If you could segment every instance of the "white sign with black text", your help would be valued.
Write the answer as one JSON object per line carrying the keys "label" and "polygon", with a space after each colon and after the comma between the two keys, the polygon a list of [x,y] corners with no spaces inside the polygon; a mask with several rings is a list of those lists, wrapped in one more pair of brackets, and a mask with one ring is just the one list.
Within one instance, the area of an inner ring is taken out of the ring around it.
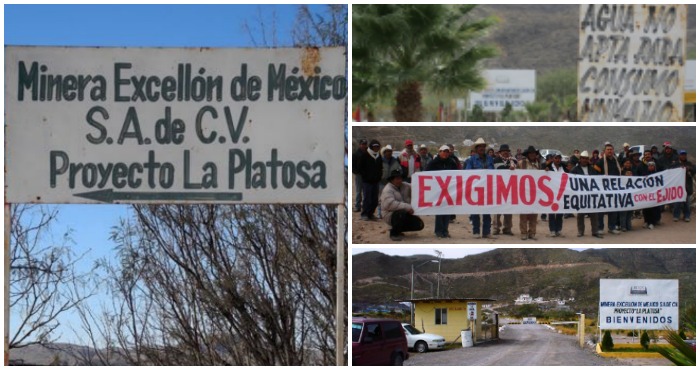
{"label": "white sign with black text", "polygon": [[344,115],[347,93],[345,48],[245,49],[187,48],[110,48],[5,46],[6,202],[15,203],[311,203],[339,204],[344,200]]}
{"label": "white sign with black text", "polygon": [[601,329],[630,329],[663,330],[668,328],[678,330],[679,313],[678,306],[679,301],[678,288],[678,280],[624,279],[600,279],[599,321]]}

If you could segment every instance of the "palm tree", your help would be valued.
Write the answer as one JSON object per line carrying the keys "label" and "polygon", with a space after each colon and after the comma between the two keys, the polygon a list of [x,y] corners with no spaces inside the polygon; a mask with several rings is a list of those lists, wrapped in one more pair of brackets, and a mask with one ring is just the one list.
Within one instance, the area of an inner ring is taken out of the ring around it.
{"label": "palm tree", "polygon": [[[663,347],[658,346],[654,349],[677,366],[696,366],[696,354],[695,349],[685,342],[679,333],[669,328],[661,334],[673,348]],[[695,337],[696,327],[696,313],[695,304],[691,304],[682,315],[680,331],[687,330],[691,332]]]}
{"label": "palm tree", "polygon": [[696,366],[696,352],[689,344],[684,341],[676,331],[672,330],[665,330],[662,335],[672,346],[674,348],[656,346],[655,350],[673,363],[678,366]]}
{"label": "palm tree", "polygon": [[495,23],[494,17],[471,21],[469,14],[477,5],[419,5],[373,4],[369,5],[353,5],[353,43],[352,47],[353,103],[363,105],[393,96],[395,100],[394,119],[398,121],[421,121],[423,114],[421,90],[425,87],[436,93],[481,89],[485,84],[479,73],[479,61],[497,55],[494,48],[477,44],[477,39],[489,27]]}

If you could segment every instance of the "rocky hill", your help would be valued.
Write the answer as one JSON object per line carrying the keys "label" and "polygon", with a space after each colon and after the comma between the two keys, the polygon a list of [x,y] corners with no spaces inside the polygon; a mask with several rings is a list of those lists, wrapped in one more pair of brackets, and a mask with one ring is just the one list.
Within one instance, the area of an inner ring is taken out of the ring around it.
{"label": "rocky hill", "polygon": [[[500,56],[488,61],[487,68],[522,69],[534,69],[541,73],[556,69],[575,69],[578,50],[579,35],[578,31],[579,5],[560,5],[538,4],[520,5],[510,4],[508,5],[480,5],[475,11],[480,16],[496,16],[500,21],[488,36],[487,41],[497,46],[501,52]],[[687,51],[694,53],[696,45],[696,5],[688,5],[688,18]]]}
{"label": "rocky hill", "polygon": [[[442,297],[476,297],[497,299],[502,303],[510,303],[521,294],[529,294],[534,297],[576,299],[572,306],[590,312],[596,310],[599,293],[599,278],[635,278],[680,279],[680,301],[688,303],[695,302],[695,270],[696,252],[694,248],[680,249],[599,249],[580,251],[557,248],[544,249],[528,248],[514,249],[499,249],[458,259],[443,259],[441,265],[440,288]],[[353,303],[386,303],[410,297],[411,263],[435,258],[430,255],[404,257],[389,256],[376,251],[353,255],[352,286]],[[422,266],[419,277],[414,279],[415,297],[431,297],[436,293],[437,277],[436,267]]]}

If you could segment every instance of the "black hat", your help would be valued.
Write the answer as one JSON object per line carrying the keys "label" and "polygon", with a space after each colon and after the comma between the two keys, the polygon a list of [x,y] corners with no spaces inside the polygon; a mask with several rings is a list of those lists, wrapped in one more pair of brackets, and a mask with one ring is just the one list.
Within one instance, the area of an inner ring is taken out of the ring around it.
{"label": "black hat", "polygon": [[510,149],[508,144],[502,144],[499,149],[499,152],[506,151],[510,152]]}
{"label": "black hat", "polygon": [[522,154],[526,156],[531,152],[535,152],[535,153],[539,154],[539,151],[534,148],[534,146],[530,145]]}
{"label": "black hat", "polygon": [[359,142],[360,145],[366,144],[364,145],[368,144],[368,143],[367,139],[360,139]]}
{"label": "black hat", "polygon": [[378,140],[374,139],[370,141],[369,147],[371,148],[375,146],[380,146],[380,144]]}
{"label": "black hat", "polygon": [[392,170],[388,178],[389,181],[396,177],[403,177],[402,171],[398,169],[393,169],[395,170]]}

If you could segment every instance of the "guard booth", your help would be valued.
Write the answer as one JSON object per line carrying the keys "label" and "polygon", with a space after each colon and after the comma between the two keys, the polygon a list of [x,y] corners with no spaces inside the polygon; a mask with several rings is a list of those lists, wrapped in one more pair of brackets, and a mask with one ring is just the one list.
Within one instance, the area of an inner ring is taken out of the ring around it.
{"label": "guard booth", "polygon": [[[415,319],[414,325],[417,329],[429,333],[444,336],[448,344],[461,339],[461,330],[470,329],[475,343],[497,338],[498,332],[496,315],[494,315],[494,322],[489,328],[482,327],[483,305],[493,303],[496,299],[484,298],[423,298],[410,300],[401,300],[401,302],[409,302],[414,305]],[[468,303],[476,303],[476,313],[474,321],[468,320]]]}

